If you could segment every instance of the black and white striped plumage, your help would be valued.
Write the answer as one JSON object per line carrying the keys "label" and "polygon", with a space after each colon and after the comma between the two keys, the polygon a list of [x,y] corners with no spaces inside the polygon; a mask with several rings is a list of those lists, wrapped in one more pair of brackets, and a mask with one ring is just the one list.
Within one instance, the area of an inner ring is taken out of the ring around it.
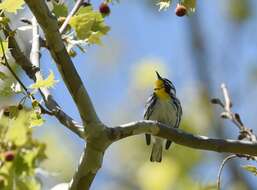
{"label": "black and white striped plumage", "polygon": [[[154,89],[154,93],[150,96],[148,100],[145,108],[144,119],[149,120],[153,120],[158,121],[172,127],[178,128],[179,126],[182,114],[182,110],[180,102],[176,96],[176,90],[172,82],[167,79],[163,78],[156,71],[158,78],[156,82],[156,88]],[[161,162],[162,158],[162,152],[164,141],[164,139],[157,137],[153,136],[153,146],[151,154],[150,161],[155,162]],[[145,134],[146,140],[147,145],[150,145],[151,141],[151,134]],[[171,146],[171,141],[167,139],[165,147],[167,149]]]}

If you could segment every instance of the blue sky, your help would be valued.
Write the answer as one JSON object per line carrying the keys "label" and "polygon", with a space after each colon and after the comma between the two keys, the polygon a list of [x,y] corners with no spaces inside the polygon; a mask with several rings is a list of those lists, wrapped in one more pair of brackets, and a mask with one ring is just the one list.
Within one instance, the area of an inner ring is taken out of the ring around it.
{"label": "blue sky", "polygon": [[[186,17],[180,18],[175,16],[174,12],[175,2],[171,8],[165,12],[158,12],[158,8],[147,7],[143,0],[142,2],[123,0],[119,4],[111,5],[111,15],[106,18],[107,25],[111,26],[111,30],[103,40],[103,45],[89,47],[86,54],[80,54],[73,60],[90,95],[98,113],[101,119],[109,124],[117,124],[118,121],[113,118],[113,112],[128,108],[122,103],[129,93],[132,73],[137,70],[137,66],[142,60],[149,59],[157,60],[163,63],[166,69],[166,77],[172,80],[176,86],[178,95],[181,99],[182,103],[190,99],[185,89],[194,89],[197,94],[198,82],[197,74],[194,62],[196,55],[193,54],[190,47],[190,33],[189,22],[191,22],[191,17]],[[257,109],[254,102],[251,101],[256,99],[256,87],[253,83],[249,82],[249,74],[256,66],[257,39],[256,34],[257,29],[256,20],[256,14],[254,11],[251,17],[246,21],[240,24],[230,20],[226,9],[226,5],[223,0],[211,1],[198,0],[196,14],[199,18],[205,44],[207,57],[205,59],[209,67],[209,74],[212,82],[215,95],[220,96],[219,84],[223,82],[227,82],[235,103],[235,109],[240,112],[243,119],[250,127],[254,128],[255,114]],[[66,111],[77,120],[80,120],[79,116],[71,97],[60,78],[60,81],[52,91],[55,97],[62,107]],[[54,70],[58,79],[60,77],[55,66],[47,54],[43,54],[42,61],[43,67],[47,74],[49,69]],[[134,115],[130,117],[134,120],[142,118],[143,106],[138,105]],[[71,137],[72,143],[81,152],[83,148],[83,143],[74,136]],[[232,127],[228,124],[230,128],[226,130],[231,139],[237,134],[236,128]],[[104,177],[104,171],[97,178],[100,182]],[[256,8],[256,1],[251,1],[252,7]],[[49,123],[56,123],[55,119],[50,119]],[[130,102],[126,104],[135,104],[138,102]],[[150,88],[146,94],[145,101],[147,98]],[[100,1],[95,1],[95,5],[99,4]],[[94,186],[96,190],[98,186]],[[253,179],[250,175],[249,178]]]}

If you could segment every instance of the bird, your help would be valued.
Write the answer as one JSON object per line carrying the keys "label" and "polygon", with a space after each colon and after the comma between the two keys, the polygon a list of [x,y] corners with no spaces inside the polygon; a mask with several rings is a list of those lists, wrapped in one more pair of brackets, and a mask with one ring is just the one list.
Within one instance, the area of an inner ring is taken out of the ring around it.
{"label": "bird", "polygon": [[[166,125],[172,127],[177,128],[179,127],[182,115],[182,109],[180,101],[176,96],[176,91],[175,87],[171,81],[165,78],[161,77],[159,73],[156,70],[157,79],[155,82],[155,86],[154,91],[148,99],[145,106],[144,117],[145,120],[151,120],[160,122]],[[153,140],[153,144],[150,159],[151,162],[162,162],[162,153],[165,140],[162,138],[156,136],[152,136],[152,138],[150,134],[145,134],[146,144],[149,145],[151,144],[151,137]],[[166,140],[165,150],[169,149],[172,142],[171,140]]]}

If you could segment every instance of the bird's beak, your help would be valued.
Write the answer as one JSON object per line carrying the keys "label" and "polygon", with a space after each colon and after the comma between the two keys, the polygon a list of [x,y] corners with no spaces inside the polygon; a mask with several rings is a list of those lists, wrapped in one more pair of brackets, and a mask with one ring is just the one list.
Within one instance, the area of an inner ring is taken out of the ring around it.
{"label": "bird's beak", "polygon": [[157,76],[160,81],[162,78],[157,71],[155,71]]}

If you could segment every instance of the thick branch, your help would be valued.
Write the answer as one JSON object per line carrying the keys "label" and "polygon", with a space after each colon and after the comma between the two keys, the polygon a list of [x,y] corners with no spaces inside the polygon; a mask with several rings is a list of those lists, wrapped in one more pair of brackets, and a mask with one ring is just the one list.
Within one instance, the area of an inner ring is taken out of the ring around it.
{"label": "thick branch", "polygon": [[171,140],[178,144],[197,149],[207,150],[211,151],[231,153],[238,154],[245,154],[253,156],[257,156],[257,143],[235,140],[231,140],[215,139],[203,136],[193,135],[182,131],[182,130],[170,127],[154,121],[143,120],[141,121],[129,123],[115,128],[110,128],[109,136],[112,141],[116,141],[130,136],[147,133],[164,138]]}
{"label": "thick branch", "polygon": [[87,144],[86,149],[81,157],[80,163],[77,171],[76,171],[74,176],[70,184],[69,190],[80,190],[78,189],[88,190],[90,187],[99,169],[101,168],[103,160],[104,152],[104,150],[98,150],[88,143]]}
{"label": "thick branch", "polygon": [[[47,44],[54,59],[62,76],[64,81],[70,92],[79,110],[80,114],[85,126],[86,124],[90,124],[101,123],[96,113],[92,103],[86,90],[74,66],[72,61],[67,52],[58,29],[58,24],[56,19],[51,13],[46,4],[44,0],[25,0],[25,1],[33,13],[44,32]],[[100,124],[96,126],[101,126]]]}

